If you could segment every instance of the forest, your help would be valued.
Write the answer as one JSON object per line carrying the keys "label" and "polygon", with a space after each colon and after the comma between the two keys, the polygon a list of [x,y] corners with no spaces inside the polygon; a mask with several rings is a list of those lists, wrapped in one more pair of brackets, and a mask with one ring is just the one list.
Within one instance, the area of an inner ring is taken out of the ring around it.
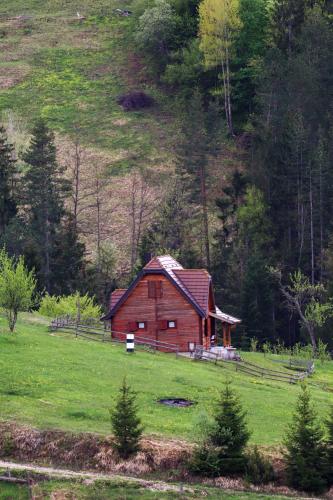
{"label": "forest", "polygon": [[[28,83],[16,82],[5,92],[0,84],[0,246],[13,256],[23,256],[29,269],[35,270],[40,295],[88,294],[106,308],[112,289],[126,286],[153,255],[171,254],[187,268],[206,268],[212,275],[218,304],[225,312],[243,319],[234,340],[237,346],[248,347],[252,338],[258,339],[259,344],[310,342],[305,322],[300,322],[299,305],[316,325],[318,338],[333,348],[331,301],[333,297],[333,126],[333,8],[330,0],[131,0],[116,10],[99,2],[85,12],[76,29],[93,29],[121,40],[119,47],[113,46],[113,58],[123,56],[121,73],[128,83],[119,86],[111,79],[92,88],[80,73],[70,73],[78,60],[68,52],[65,64],[57,51],[58,80],[37,71]],[[108,123],[99,138],[92,126],[105,121],[104,104],[100,102],[91,121],[84,113],[98,92],[104,92],[110,88],[112,104],[123,113],[116,121],[126,136],[127,161],[113,149],[119,138],[107,143]],[[105,64],[112,51],[100,51],[100,71],[94,81],[109,70]],[[21,115],[24,119],[24,140],[8,118]],[[136,135],[139,129],[155,141],[152,149]],[[51,63],[51,54],[41,54],[39,61],[46,69]],[[23,27],[23,36],[33,36],[34,24]],[[0,41],[5,43],[10,31],[0,28]],[[297,304],[290,302],[290,293],[300,296]],[[82,73],[93,62],[79,63]],[[123,202],[127,207],[125,212],[116,211]],[[112,168],[105,156],[113,154]],[[86,93],[88,102],[78,101]],[[96,155],[96,143],[102,147]],[[126,125],[133,118],[135,125]]]}

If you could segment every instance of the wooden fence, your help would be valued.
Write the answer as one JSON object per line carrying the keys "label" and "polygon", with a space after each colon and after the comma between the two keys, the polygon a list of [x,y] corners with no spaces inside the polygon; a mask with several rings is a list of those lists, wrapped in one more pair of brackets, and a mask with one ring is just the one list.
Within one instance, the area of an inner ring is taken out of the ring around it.
{"label": "wooden fence", "polygon": [[221,366],[234,366],[235,370],[251,376],[294,384],[302,380],[313,372],[313,367],[298,373],[294,373],[290,374],[286,372],[265,368],[250,362],[245,361],[241,359],[237,361],[231,360],[225,360],[221,358],[219,354],[206,350],[201,346],[197,346],[195,350],[192,354],[193,359],[209,361]]}
{"label": "wooden fence", "polygon": [[[77,319],[70,316],[64,316],[53,319],[50,325],[50,330],[53,331],[60,330],[88,340],[103,342],[126,343],[127,332],[110,331],[107,328],[105,323],[103,328],[96,320],[90,320],[90,319],[79,322]],[[144,337],[140,335],[140,337],[135,337],[135,345],[151,352],[161,351],[175,353],[177,357],[180,348],[175,344],[168,343]],[[116,338],[112,335],[116,333],[118,338]]]}

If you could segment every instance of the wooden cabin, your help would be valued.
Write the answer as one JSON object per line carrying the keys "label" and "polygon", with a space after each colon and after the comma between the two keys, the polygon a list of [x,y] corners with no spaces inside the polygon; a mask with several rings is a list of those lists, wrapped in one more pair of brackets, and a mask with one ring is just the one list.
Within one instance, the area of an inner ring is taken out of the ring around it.
{"label": "wooden cabin", "polygon": [[113,337],[123,340],[124,334],[133,332],[136,338],[141,338],[178,345],[180,351],[186,352],[191,350],[197,345],[201,345],[208,350],[214,344],[216,321],[222,322],[223,340],[223,345],[227,347],[231,346],[231,331],[240,320],[224,313],[215,304],[213,285],[211,277],[205,269],[185,269],[171,256],[167,255],[153,258],[142,270],[131,284],[128,289],[117,289],[111,295],[109,312],[102,320],[110,320]]}

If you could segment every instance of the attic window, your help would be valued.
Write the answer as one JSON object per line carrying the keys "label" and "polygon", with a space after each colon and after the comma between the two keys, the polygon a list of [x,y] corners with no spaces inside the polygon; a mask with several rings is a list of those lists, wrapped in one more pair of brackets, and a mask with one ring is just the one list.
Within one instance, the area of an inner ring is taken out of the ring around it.
{"label": "attic window", "polygon": [[168,328],[176,328],[176,322],[175,320],[172,320],[168,321]]}
{"label": "attic window", "polygon": [[163,285],[162,281],[154,281],[150,280],[149,282],[148,280],[148,298],[161,298],[163,295]]}
{"label": "attic window", "polygon": [[137,328],[140,329],[146,329],[146,322],[140,321],[142,322],[137,322]]}

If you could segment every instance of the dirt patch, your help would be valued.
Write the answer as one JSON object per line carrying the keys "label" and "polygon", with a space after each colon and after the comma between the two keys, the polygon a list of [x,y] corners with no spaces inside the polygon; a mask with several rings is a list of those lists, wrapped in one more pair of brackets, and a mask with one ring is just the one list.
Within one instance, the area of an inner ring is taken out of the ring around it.
{"label": "dirt patch", "polygon": [[29,71],[28,67],[11,67],[1,66],[0,83],[0,89],[7,89],[16,85],[24,80]]}

